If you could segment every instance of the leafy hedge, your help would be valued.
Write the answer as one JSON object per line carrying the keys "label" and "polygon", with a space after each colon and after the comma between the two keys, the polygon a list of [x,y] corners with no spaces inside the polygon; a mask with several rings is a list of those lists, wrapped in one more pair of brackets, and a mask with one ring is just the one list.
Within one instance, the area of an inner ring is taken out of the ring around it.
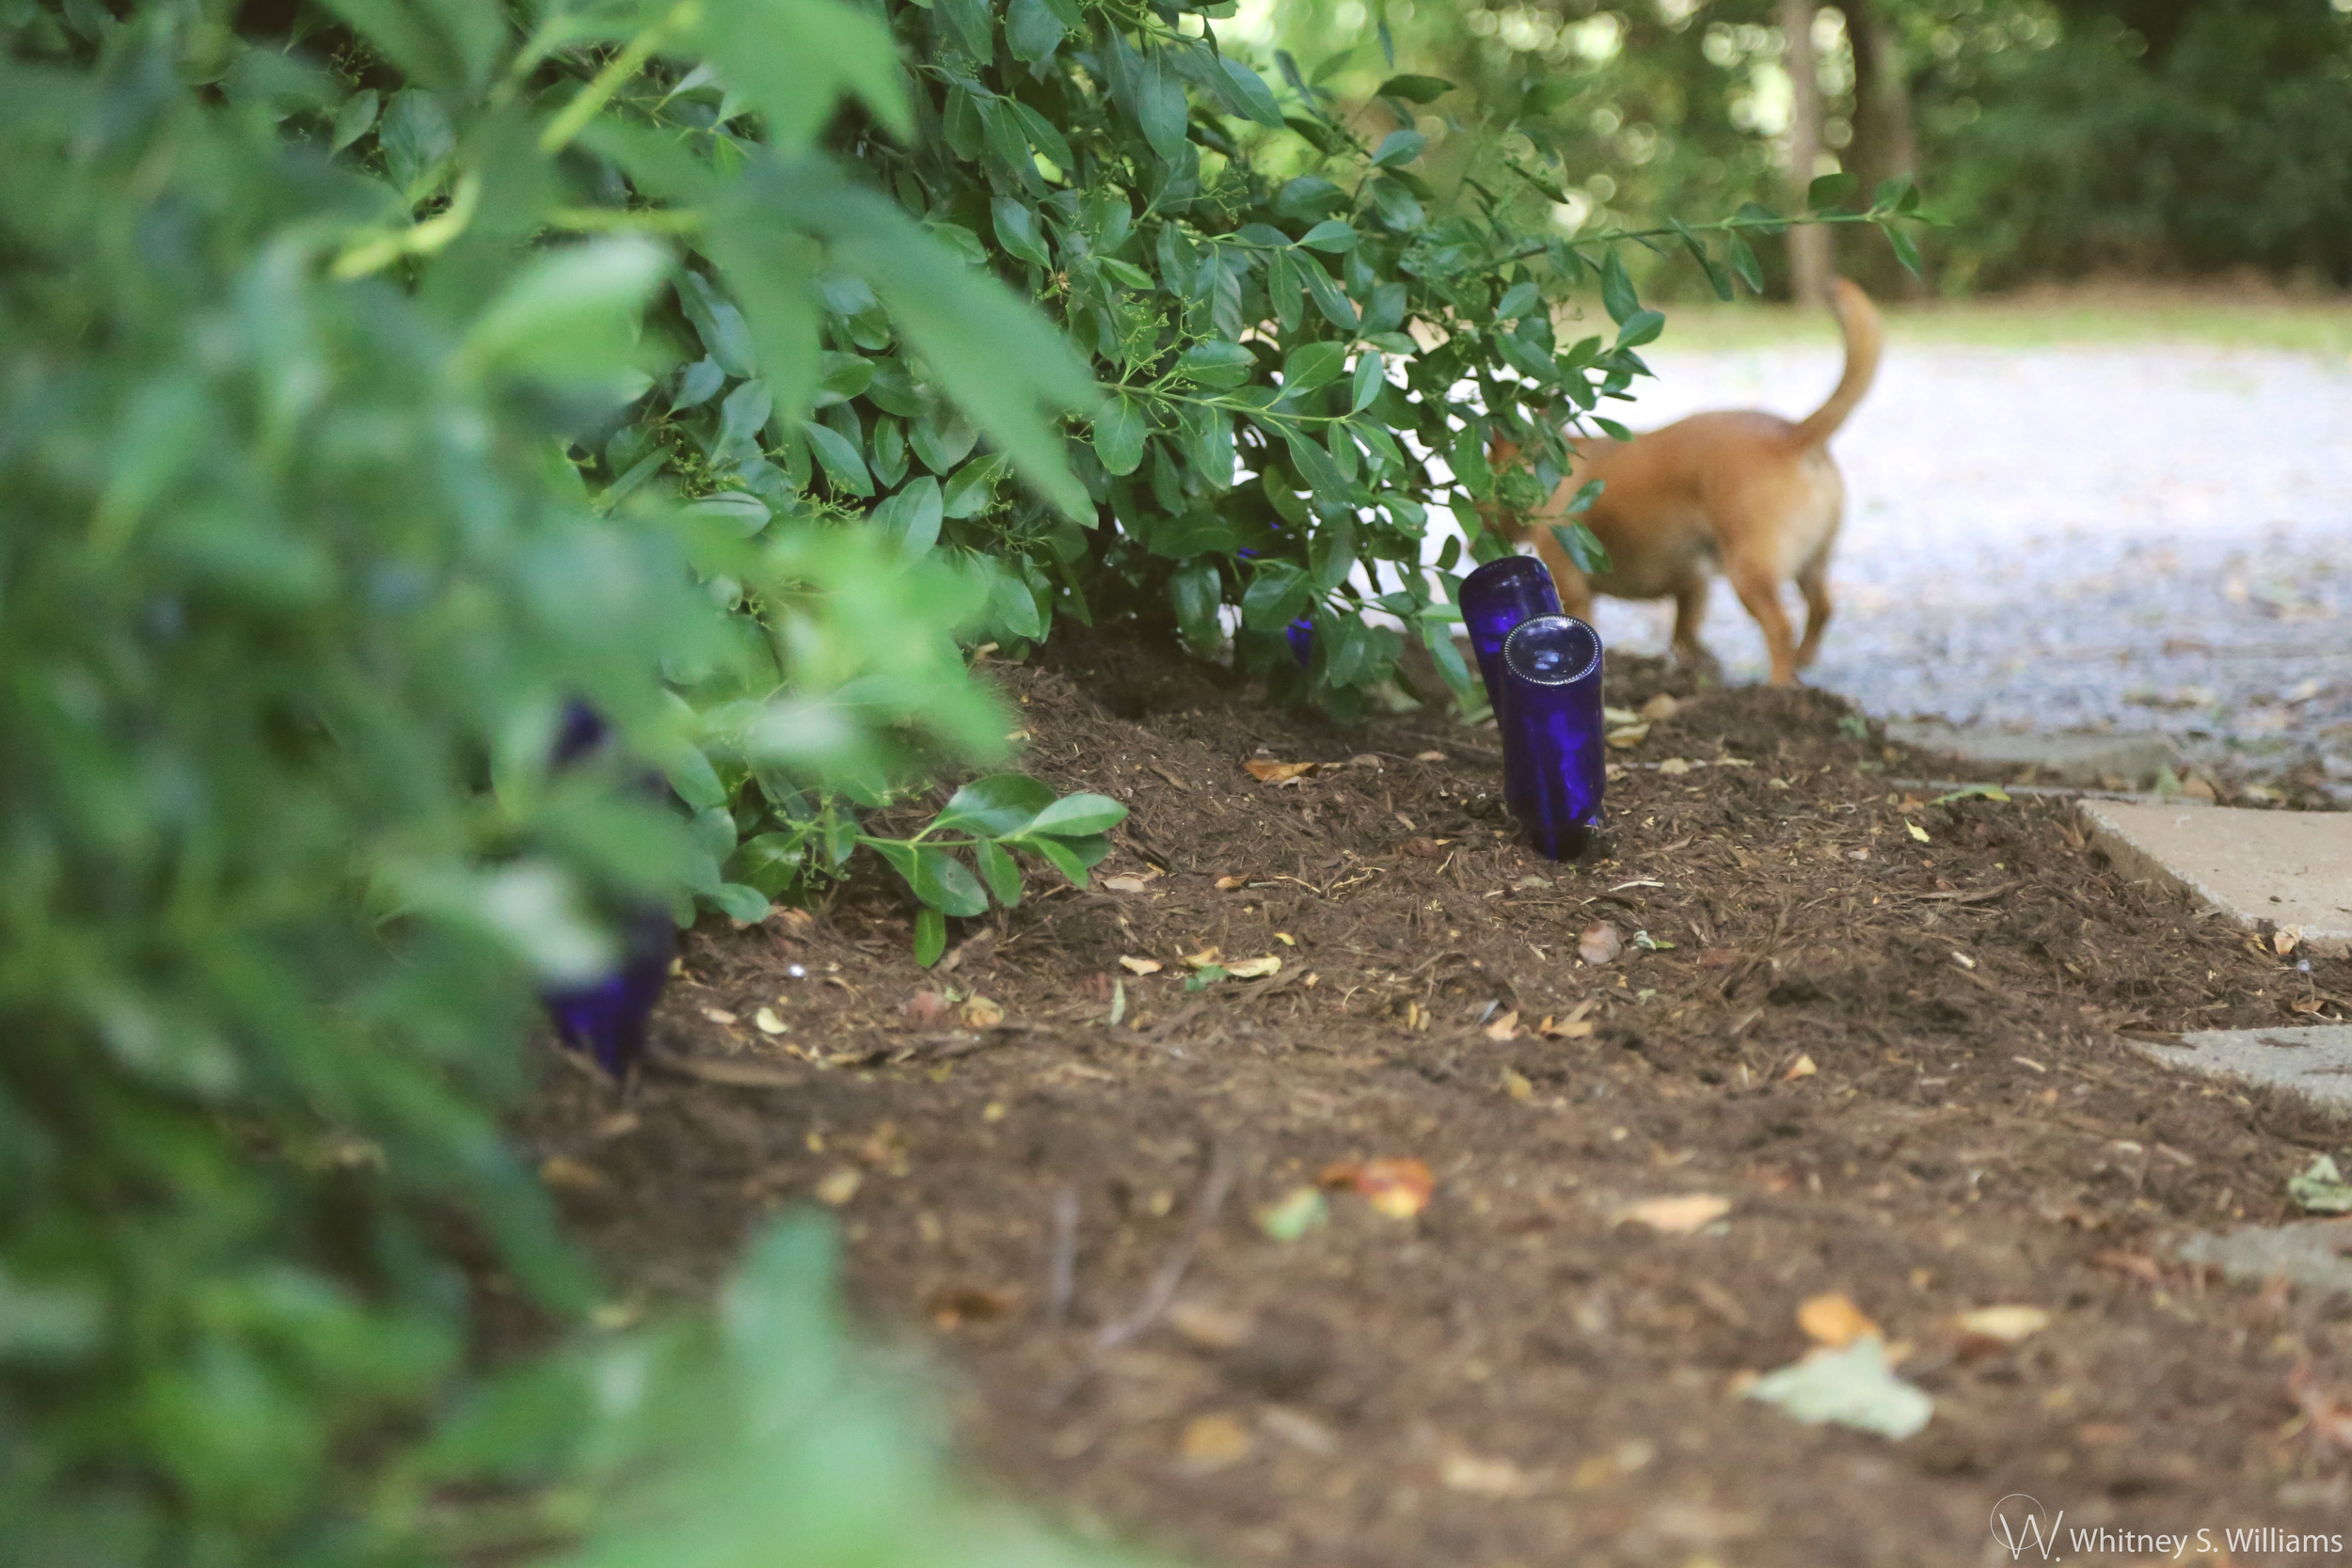
{"label": "leafy hedge", "polygon": [[[1432,506],[1493,492],[1483,436],[1509,428],[1557,470],[1556,420],[1625,393],[1658,326],[1606,255],[1508,231],[1417,181],[1409,106],[1443,86],[1400,78],[1383,106],[1343,116],[1287,73],[1281,95],[1173,11],[1073,10],[1064,0],[850,8],[834,0],[332,1],[331,7],[0,0],[0,1540],[40,1563],[363,1561],[573,1550],[596,1562],[761,1561],[789,1521],[800,1562],[1049,1558],[945,1491],[904,1425],[836,1366],[815,1242],[799,1232],[759,1252],[719,1324],[601,1337],[486,1386],[468,1365],[468,1303],[485,1278],[575,1321],[597,1291],[495,1119],[520,1088],[531,983],[577,979],[612,959],[614,913],[655,897],[756,917],[870,845],[908,878],[932,953],[953,916],[1019,896],[1017,852],[1082,879],[1119,808],[992,774],[910,840],[866,833],[866,808],[1004,754],[1006,717],[966,675],[957,638],[1033,644],[1061,614],[1166,616],[1205,648],[1235,610],[1241,659],[1343,713],[1391,668],[1400,634],[1362,619],[1376,605],[1450,662],[1449,610],[1413,567]],[[552,771],[549,746],[571,702],[590,702],[690,808],[648,804],[629,762]],[[1546,294],[1597,277],[1618,332],[1560,346]],[[1303,614],[1317,633],[1301,674],[1275,633]],[[715,1386],[732,1402],[699,1426],[677,1417]]]}

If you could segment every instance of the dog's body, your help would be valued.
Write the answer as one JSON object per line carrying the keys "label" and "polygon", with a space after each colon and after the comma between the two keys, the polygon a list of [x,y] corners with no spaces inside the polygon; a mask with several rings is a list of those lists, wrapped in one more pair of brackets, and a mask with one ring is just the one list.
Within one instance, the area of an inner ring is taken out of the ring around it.
{"label": "dog's body", "polygon": [[[1703,412],[1624,443],[1582,440],[1573,469],[1544,508],[1527,516],[1503,520],[1506,530],[1533,540],[1554,578],[1566,613],[1587,618],[1594,592],[1625,598],[1676,600],[1673,650],[1686,663],[1708,659],[1697,640],[1712,573],[1720,567],[1767,638],[1772,684],[1789,686],[1816,656],[1832,609],[1825,574],[1843,512],[1845,487],[1825,445],[1869,389],[1884,340],[1880,317],[1861,289],[1839,278],[1833,298],[1847,350],[1844,372],[1830,399],[1801,422],[1756,411]],[[1612,571],[1589,578],[1566,559],[1551,532],[1581,485],[1598,479],[1604,485],[1583,520],[1611,553]],[[1808,608],[1803,641],[1796,641],[1780,600],[1781,584],[1794,578]],[[1508,461],[1509,450],[1499,442],[1497,457]]]}

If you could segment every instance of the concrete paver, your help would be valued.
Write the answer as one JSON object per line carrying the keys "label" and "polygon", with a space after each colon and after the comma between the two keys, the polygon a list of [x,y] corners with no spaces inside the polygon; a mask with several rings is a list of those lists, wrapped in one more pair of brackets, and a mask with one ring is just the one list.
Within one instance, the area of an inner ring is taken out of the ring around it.
{"label": "concrete paver", "polygon": [[1911,745],[2003,768],[2034,768],[2039,778],[2093,786],[2120,781],[2111,787],[2133,788],[2153,783],[2160,768],[2182,765],[2174,748],[2162,735],[2071,732],[2021,733],[1927,721],[1888,722],[1888,736]]}
{"label": "concrete paver", "polygon": [[2201,1031],[2181,1035],[2178,1045],[2133,1041],[2138,1051],[2168,1065],[2205,1074],[2292,1089],[2331,1106],[2352,1111],[2352,1024],[2267,1029]]}
{"label": "concrete paver", "polygon": [[2100,847],[2128,875],[2168,881],[2223,911],[2246,930],[2269,923],[2280,928],[2300,927],[2302,945],[2313,953],[2340,955],[2352,951],[2352,814],[2292,812],[2087,800],[2079,806]]}
{"label": "concrete paver", "polygon": [[2243,1227],[2225,1235],[2194,1235],[2180,1246],[2180,1256],[2188,1262],[2217,1264],[2233,1282],[2261,1283],[2277,1276],[2319,1291],[2352,1291],[2352,1220],[2304,1221],[2279,1227]]}

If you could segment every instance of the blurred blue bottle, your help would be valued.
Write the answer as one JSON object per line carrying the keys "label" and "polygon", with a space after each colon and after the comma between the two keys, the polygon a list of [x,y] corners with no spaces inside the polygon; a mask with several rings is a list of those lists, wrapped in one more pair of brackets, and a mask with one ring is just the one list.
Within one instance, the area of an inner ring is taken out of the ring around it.
{"label": "blurred blue bottle", "polygon": [[[650,1016],[667,982],[675,949],[675,926],[667,911],[646,904],[631,910],[623,921],[621,959],[614,970],[586,984],[547,988],[540,993],[564,1046],[587,1053],[611,1075],[621,1079],[644,1053]],[[558,769],[579,764],[605,746],[609,729],[588,705],[575,701],[566,707],[550,759]],[[659,778],[648,775],[648,788],[660,789]]]}
{"label": "blurred blue bottle", "polygon": [[1600,825],[1606,768],[1602,705],[1603,647],[1596,631],[1582,621],[1553,613],[1525,621],[1506,638],[1500,661],[1502,690],[1497,707],[1503,754],[1505,800],[1541,854],[1553,861],[1575,858],[1587,848]]}
{"label": "blurred blue bottle", "polygon": [[1312,625],[1311,619],[1302,617],[1294,621],[1285,629],[1284,636],[1297,664],[1303,669],[1311,667],[1312,652]]}
{"label": "blurred blue bottle", "polygon": [[1475,569],[1464,579],[1458,600],[1471,645],[1493,710],[1500,716],[1502,705],[1501,662],[1504,641],[1520,624],[1539,616],[1560,616],[1563,608],[1549,569],[1535,557],[1510,553]]}

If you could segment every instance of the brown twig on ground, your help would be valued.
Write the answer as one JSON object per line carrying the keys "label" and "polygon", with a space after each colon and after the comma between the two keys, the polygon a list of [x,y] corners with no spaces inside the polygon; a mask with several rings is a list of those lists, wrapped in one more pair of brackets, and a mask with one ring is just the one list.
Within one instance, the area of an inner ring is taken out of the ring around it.
{"label": "brown twig on ground", "polygon": [[1133,1313],[1104,1325],[1094,1338],[1093,1348],[1098,1354],[1124,1345],[1152,1326],[1168,1309],[1200,1245],[1214,1224],[1237,1173],[1227,1148],[1221,1144],[1213,1147],[1210,1167],[1199,1191],[1185,1233],[1163,1263]]}

